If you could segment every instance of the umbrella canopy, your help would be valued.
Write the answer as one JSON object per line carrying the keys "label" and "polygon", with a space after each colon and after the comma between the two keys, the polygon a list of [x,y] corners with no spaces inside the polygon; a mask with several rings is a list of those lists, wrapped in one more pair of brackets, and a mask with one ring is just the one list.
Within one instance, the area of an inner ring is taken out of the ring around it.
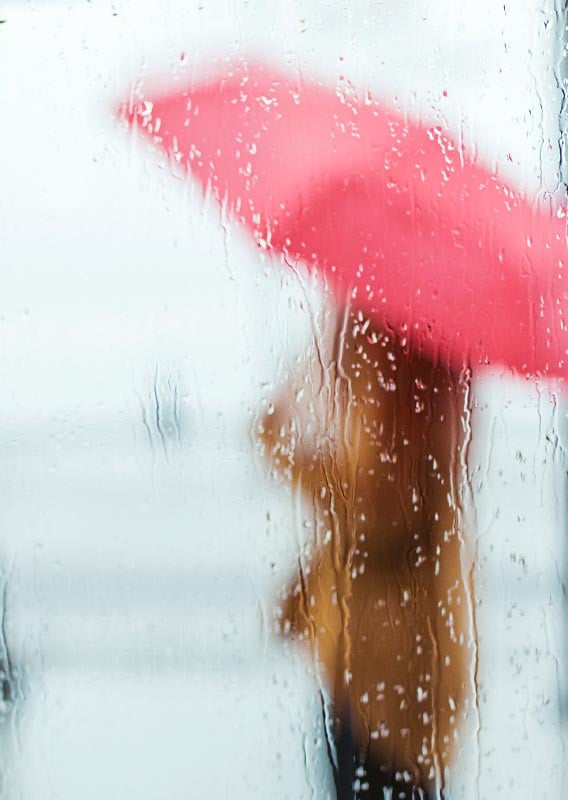
{"label": "umbrella canopy", "polygon": [[348,299],[378,325],[389,328],[429,357],[458,369],[465,364],[500,363],[528,375],[567,376],[568,337],[565,321],[568,286],[566,267],[566,211],[539,208],[469,156],[441,128],[412,121],[372,100],[334,92],[318,84],[292,80],[256,63],[229,69],[226,75],[212,82],[150,97],[128,114],[137,124],[205,186],[209,185],[260,244],[284,253],[290,262],[302,261],[320,271],[343,302]]}

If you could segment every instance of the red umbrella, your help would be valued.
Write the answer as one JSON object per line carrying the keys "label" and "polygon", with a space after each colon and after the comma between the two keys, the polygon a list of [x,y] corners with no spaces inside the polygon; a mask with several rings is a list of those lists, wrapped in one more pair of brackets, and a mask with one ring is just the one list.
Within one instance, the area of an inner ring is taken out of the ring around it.
{"label": "red umbrella", "polygon": [[155,141],[223,201],[261,244],[285,253],[288,260],[301,260],[321,271],[338,296],[349,299],[379,325],[391,327],[429,356],[458,368],[465,363],[501,363],[524,373],[564,377],[568,372],[568,336],[564,319],[568,283],[565,275],[566,225],[564,208],[553,212],[537,207],[465,153],[440,127],[415,122],[369,99],[341,95],[319,85],[294,81],[255,63],[233,69],[216,81],[154,96],[129,114]]}

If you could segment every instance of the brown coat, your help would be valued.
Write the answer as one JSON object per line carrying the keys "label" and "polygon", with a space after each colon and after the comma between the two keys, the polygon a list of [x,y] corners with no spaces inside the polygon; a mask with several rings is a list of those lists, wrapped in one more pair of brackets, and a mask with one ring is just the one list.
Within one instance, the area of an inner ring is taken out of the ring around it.
{"label": "brown coat", "polygon": [[469,575],[460,508],[466,449],[468,383],[412,353],[386,333],[372,330],[356,312],[346,313],[328,342],[334,342],[330,356],[291,385],[261,422],[261,435],[272,467],[297,485],[312,510],[314,535],[307,552],[300,555],[298,572],[287,588],[278,613],[280,631],[307,644],[332,699],[335,719],[336,778],[339,798],[382,796],[381,787],[392,787],[395,797],[422,796],[442,790],[460,744],[460,731],[470,703],[475,649]]}

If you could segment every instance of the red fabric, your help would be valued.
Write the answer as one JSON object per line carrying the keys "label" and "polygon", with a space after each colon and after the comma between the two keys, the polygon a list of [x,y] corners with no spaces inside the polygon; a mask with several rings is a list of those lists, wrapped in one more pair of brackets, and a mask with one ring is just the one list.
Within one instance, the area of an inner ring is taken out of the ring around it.
{"label": "red fabric", "polygon": [[539,209],[465,155],[442,129],[418,124],[369,100],[343,97],[319,85],[296,83],[261,66],[248,64],[213,82],[155,96],[130,116],[204,185],[208,184],[258,240],[296,260],[301,259],[321,271],[342,300],[347,296],[375,322],[403,334],[426,354],[458,368],[465,363],[500,363],[527,374],[568,375],[565,317],[567,292],[565,214]]}

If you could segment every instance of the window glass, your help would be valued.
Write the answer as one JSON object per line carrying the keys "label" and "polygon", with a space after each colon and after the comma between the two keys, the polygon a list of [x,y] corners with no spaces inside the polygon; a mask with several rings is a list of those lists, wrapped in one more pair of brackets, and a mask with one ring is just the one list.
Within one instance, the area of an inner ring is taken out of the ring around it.
{"label": "window glass", "polygon": [[427,798],[562,797],[565,784],[566,676],[566,331],[565,8],[558,0],[401,3],[232,0],[5,0],[0,7],[0,151],[1,507],[0,591],[0,797],[28,800],[122,798]]}

